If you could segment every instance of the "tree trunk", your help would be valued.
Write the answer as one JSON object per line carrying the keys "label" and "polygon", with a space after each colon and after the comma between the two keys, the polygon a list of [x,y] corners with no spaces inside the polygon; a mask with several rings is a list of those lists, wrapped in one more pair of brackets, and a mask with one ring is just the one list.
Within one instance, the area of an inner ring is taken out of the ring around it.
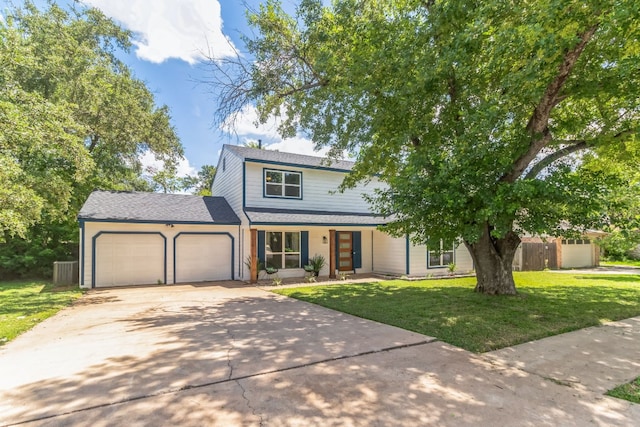
{"label": "tree trunk", "polygon": [[477,282],[475,289],[476,292],[492,295],[514,295],[517,293],[512,271],[512,265],[516,250],[520,242],[519,236],[515,233],[511,231],[501,238],[496,238],[491,236],[492,227],[488,224],[484,224],[482,235],[478,241],[472,244],[465,241],[465,244],[469,251],[473,259],[476,272]]}

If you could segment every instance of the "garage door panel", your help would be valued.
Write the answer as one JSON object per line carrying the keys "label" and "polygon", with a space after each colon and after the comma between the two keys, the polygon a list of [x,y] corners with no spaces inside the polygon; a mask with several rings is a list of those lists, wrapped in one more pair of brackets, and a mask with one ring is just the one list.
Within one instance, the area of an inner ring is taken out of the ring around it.
{"label": "garage door panel", "polygon": [[165,257],[164,239],[159,234],[103,234],[96,239],[96,287],[113,286],[121,286],[143,284],[155,284],[159,281],[164,283],[165,267],[164,269]]}
{"label": "garage door panel", "polygon": [[593,247],[589,244],[566,244],[562,246],[562,267],[567,268],[572,268],[589,267],[593,265],[592,256]]}
{"label": "garage door panel", "polygon": [[231,248],[231,239],[227,234],[180,234],[175,241],[175,254],[176,258],[175,271],[177,283],[222,280],[228,280],[232,279],[231,268],[231,261],[232,257]]}

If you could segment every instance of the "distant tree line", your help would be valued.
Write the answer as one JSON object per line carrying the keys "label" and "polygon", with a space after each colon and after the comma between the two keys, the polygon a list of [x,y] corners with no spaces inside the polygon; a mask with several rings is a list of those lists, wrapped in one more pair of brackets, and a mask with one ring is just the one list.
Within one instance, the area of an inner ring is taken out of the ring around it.
{"label": "distant tree line", "polygon": [[[64,8],[50,2],[43,11],[27,0],[22,6],[9,9],[0,25],[0,183],[0,279],[29,276],[45,276],[50,275],[53,261],[71,259],[77,256],[78,227],[76,215],[90,192],[95,189],[152,191],[157,190],[172,191],[189,188],[201,194],[206,194],[206,181],[216,170],[206,165],[197,178],[177,180],[174,167],[183,156],[183,148],[171,124],[168,106],[157,106],[151,92],[117,56],[131,48],[131,33],[121,28],[97,9],[74,4]],[[153,171],[144,170],[139,157],[149,151],[164,162],[165,168]]]}

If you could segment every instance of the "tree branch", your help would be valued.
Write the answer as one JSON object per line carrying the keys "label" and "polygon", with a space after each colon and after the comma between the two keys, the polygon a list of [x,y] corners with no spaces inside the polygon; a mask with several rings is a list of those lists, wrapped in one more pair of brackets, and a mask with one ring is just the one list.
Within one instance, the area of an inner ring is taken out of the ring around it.
{"label": "tree branch", "polygon": [[571,141],[574,145],[569,145],[562,148],[550,154],[542,159],[536,164],[532,168],[523,179],[533,179],[544,169],[549,166],[554,162],[572,153],[588,148],[586,141]]}
{"label": "tree branch", "polygon": [[284,98],[295,93],[308,90],[319,87],[323,87],[327,85],[327,83],[323,81],[315,81],[317,82],[312,82],[302,85],[298,87],[294,87],[290,90],[279,93],[278,96],[280,98]]}
{"label": "tree branch", "polygon": [[566,53],[562,62],[554,79],[547,87],[532,115],[526,127],[526,129],[531,136],[532,140],[527,151],[518,158],[514,163],[510,171],[500,179],[504,182],[513,182],[519,178],[530,163],[537,155],[552,139],[548,127],[548,122],[552,111],[555,106],[565,98],[559,95],[581,54],[599,26],[599,23],[596,23],[580,35],[578,44]]}

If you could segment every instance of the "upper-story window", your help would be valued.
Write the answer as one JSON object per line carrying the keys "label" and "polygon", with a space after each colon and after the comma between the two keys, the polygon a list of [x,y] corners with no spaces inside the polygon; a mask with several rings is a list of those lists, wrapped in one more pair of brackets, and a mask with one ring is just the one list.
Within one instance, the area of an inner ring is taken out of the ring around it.
{"label": "upper-story window", "polygon": [[302,197],[301,185],[302,179],[302,174],[299,172],[264,169],[264,193],[265,197],[276,197],[301,199]]}
{"label": "upper-story window", "polygon": [[440,240],[440,246],[439,250],[428,250],[428,268],[445,267],[454,262],[454,246],[448,247],[443,246],[443,242]]}

